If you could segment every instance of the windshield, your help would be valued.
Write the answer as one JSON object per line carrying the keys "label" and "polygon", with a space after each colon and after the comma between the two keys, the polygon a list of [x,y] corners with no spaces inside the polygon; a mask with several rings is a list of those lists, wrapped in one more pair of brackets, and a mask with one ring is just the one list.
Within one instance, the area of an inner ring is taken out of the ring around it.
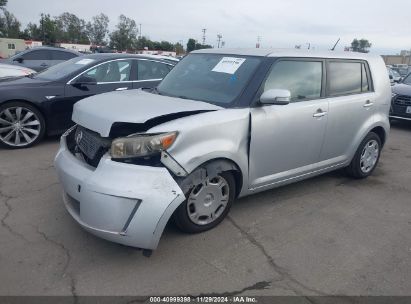
{"label": "windshield", "polygon": [[181,62],[176,65],[160,84],[157,89],[159,94],[202,101],[224,106],[226,106],[233,102],[241,93],[250,79],[262,59],[256,57],[213,54],[191,54],[184,58]]}
{"label": "windshield", "polygon": [[88,58],[77,57],[53,66],[39,73],[35,74],[34,78],[49,80],[57,80],[65,77],[77,71],[81,70],[85,67],[91,65],[96,60]]}
{"label": "windshield", "polygon": [[403,83],[409,85],[411,85],[411,74],[409,75],[405,78],[404,77]]}

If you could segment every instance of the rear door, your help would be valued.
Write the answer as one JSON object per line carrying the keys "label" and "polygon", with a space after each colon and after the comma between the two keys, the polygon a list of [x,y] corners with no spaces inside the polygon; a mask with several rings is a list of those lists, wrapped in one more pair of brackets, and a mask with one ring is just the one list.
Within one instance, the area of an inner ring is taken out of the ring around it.
{"label": "rear door", "polygon": [[365,61],[347,60],[327,60],[327,93],[329,104],[328,124],[323,149],[321,155],[321,160],[327,161],[327,165],[335,164],[347,161],[353,149],[359,134],[366,123],[372,116],[375,112],[375,95],[373,91],[370,73],[368,65]]}
{"label": "rear door", "polygon": [[158,61],[144,59],[136,60],[135,80],[133,83],[133,89],[144,88],[151,88],[156,87],[159,83],[169,72],[173,67],[172,65]]}
{"label": "rear door", "polygon": [[251,109],[251,134],[249,164],[249,172],[250,188],[254,189],[290,179],[314,170],[319,160],[327,123],[328,101],[324,98],[325,92],[325,61],[320,59],[283,59],[275,62],[272,67],[267,78],[260,89],[260,93],[270,89],[283,89],[291,91],[291,102],[286,105],[271,105],[257,106]]}

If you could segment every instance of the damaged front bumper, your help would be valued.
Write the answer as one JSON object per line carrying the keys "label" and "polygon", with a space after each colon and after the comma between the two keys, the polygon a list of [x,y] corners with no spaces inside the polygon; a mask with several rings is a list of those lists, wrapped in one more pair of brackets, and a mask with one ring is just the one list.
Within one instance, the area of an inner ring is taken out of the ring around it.
{"label": "damaged front bumper", "polygon": [[67,133],[61,137],[61,145],[55,160],[55,166],[61,183],[63,187],[63,198],[66,208],[71,215],[84,229],[101,238],[126,245],[146,249],[156,249],[164,228],[174,211],[185,199],[184,194],[167,169],[163,167],[140,166],[112,161],[108,155],[103,156],[97,168],[92,167],[76,157],[68,150],[66,141]]}

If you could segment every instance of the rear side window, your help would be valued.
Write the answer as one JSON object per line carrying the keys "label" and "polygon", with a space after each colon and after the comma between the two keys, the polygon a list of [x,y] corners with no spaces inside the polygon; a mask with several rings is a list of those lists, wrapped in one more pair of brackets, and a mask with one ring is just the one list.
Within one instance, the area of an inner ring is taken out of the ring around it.
{"label": "rear side window", "polygon": [[370,91],[370,86],[368,76],[366,71],[365,64],[360,62],[329,62],[328,67],[328,95],[333,96],[355,94],[357,94]]}
{"label": "rear side window", "polygon": [[137,79],[140,80],[161,79],[165,77],[171,69],[165,64],[153,61],[145,60],[138,60],[137,72],[138,70],[138,75]]}
{"label": "rear side window", "polygon": [[321,97],[322,79],[322,62],[318,61],[311,61],[286,60],[275,63],[270,72],[269,75],[264,84],[263,89],[265,91],[272,89],[280,89],[289,90],[291,94],[291,101],[295,102],[296,101],[308,99],[316,99]]}
{"label": "rear side window", "polygon": [[52,60],[67,60],[71,59],[75,57],[78,57],[74,54],[69,52],[59,51],[54,51],[50,54],[52,54]]}
{"label": "rear side window", "polygon": [[51,53],[50,51],[42,50],[35,50],[22,55],[22,58],[25,60],[51,60]]}

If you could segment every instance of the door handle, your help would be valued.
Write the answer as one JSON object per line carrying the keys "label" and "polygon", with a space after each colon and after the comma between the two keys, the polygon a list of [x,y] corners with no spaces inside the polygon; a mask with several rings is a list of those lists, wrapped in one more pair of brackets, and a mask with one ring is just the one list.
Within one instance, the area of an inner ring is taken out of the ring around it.
{"label": "door handle", "polygon": [[43,63],[39,66],[43,67],[47,67],[49,65],[45,63]]}
{"label": "door handle", "polygon": [[326,111],[322,111],[322,109],[318,109],[313,115],[314,118],[319,118],[325,116],[327,112]]}
{"label": "door handle", "polygon": [[370,107],[374,105],[374,103],[369,100],[368,99],[364,105],[362,106],[366,108]]}
{"label": "door handle", "polygon": [[123,87],[115,89],[115,91],[121,91],[128,90],[128,87]]}

